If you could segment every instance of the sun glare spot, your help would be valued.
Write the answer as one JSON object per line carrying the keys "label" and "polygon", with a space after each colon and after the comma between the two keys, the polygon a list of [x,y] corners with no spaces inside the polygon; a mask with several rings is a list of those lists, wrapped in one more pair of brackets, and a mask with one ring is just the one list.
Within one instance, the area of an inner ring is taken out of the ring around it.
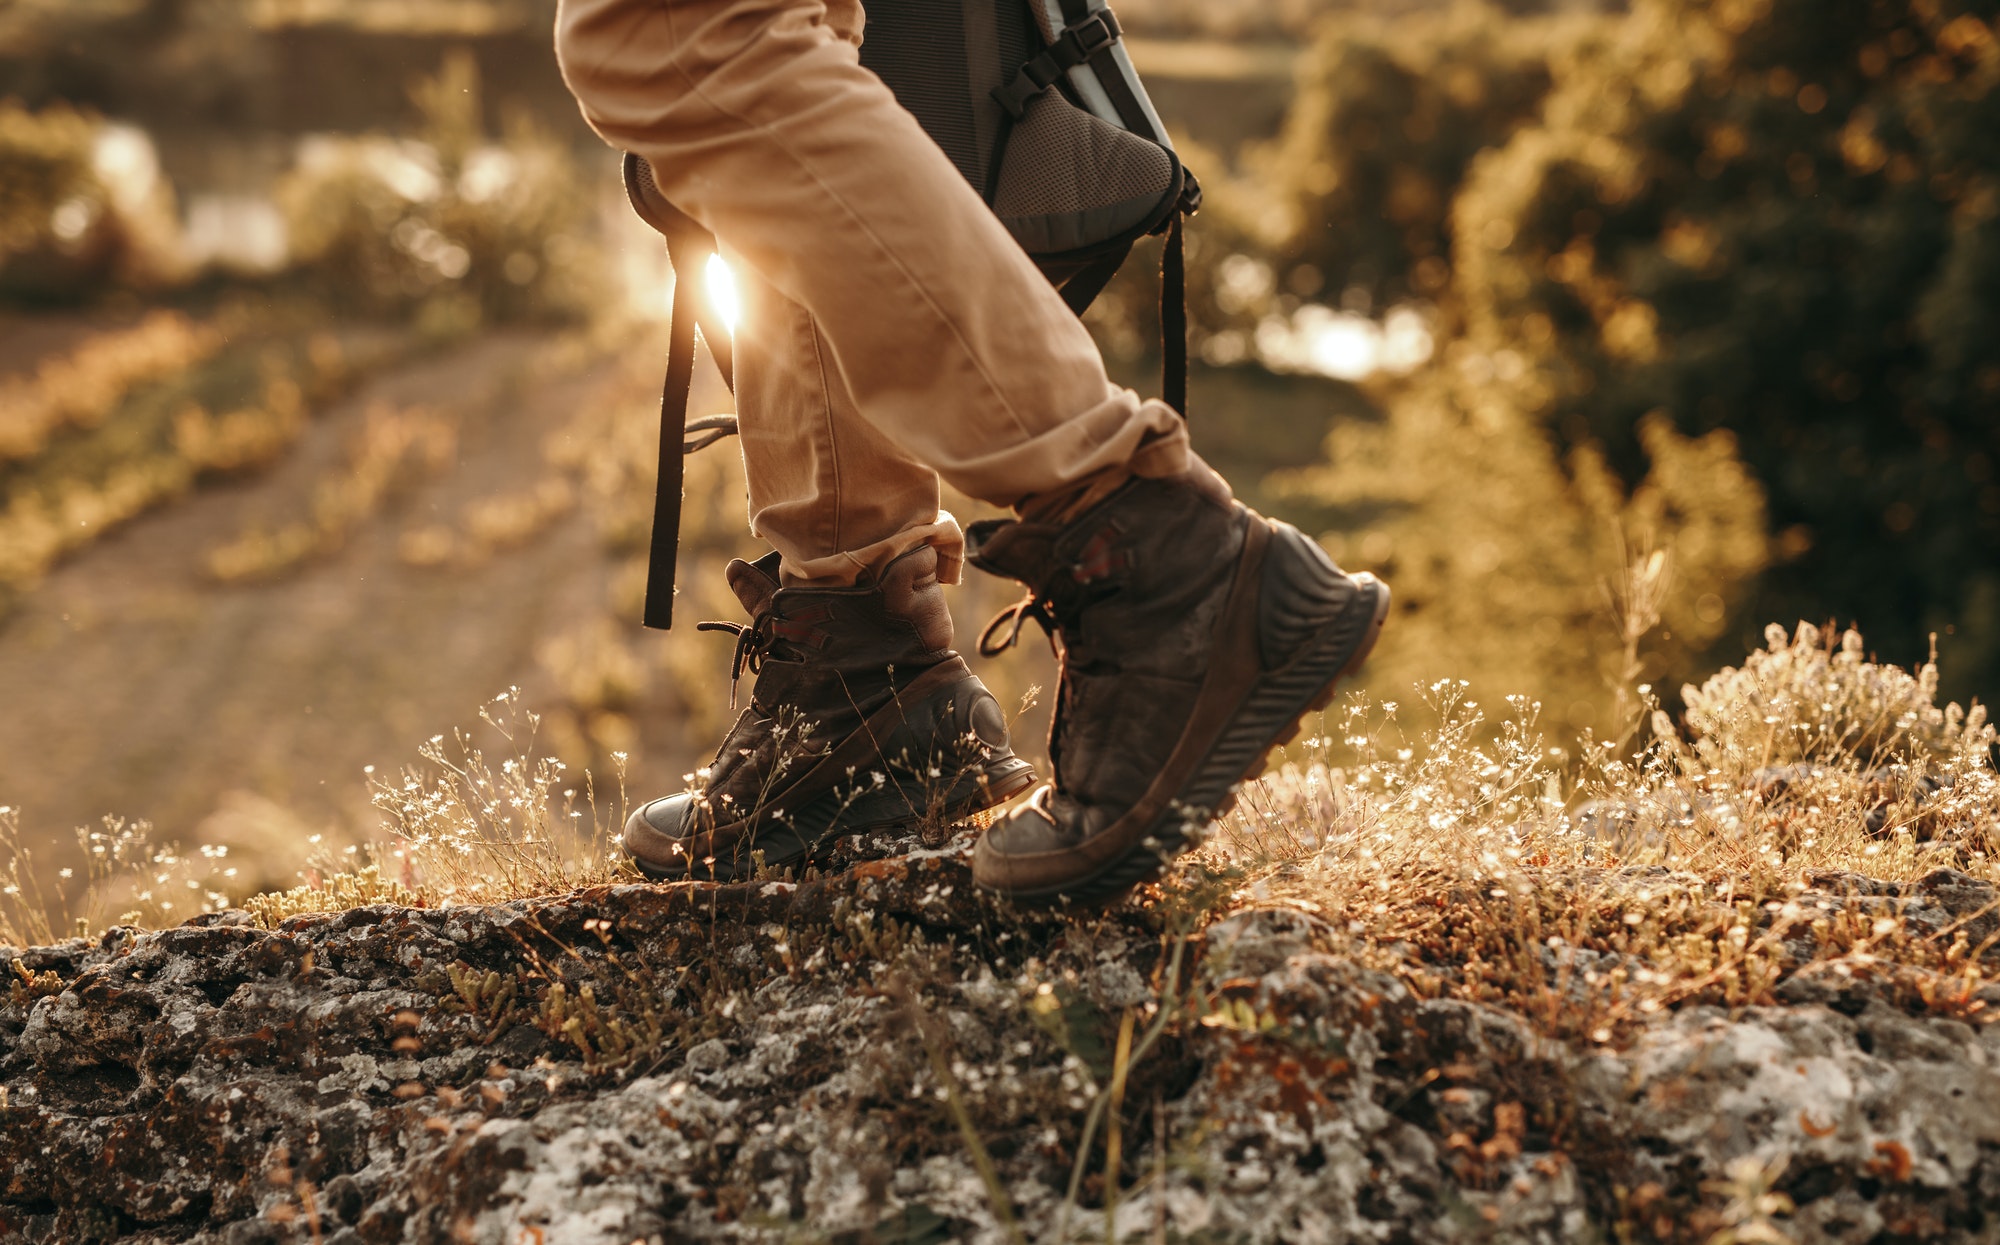
{"label": "sun glare spot", "polygon": [[733,338],[740,320],[740,302],[737,284],[732,270],[719,253],[709,255],[705,270],[705,278],[709,299]]}

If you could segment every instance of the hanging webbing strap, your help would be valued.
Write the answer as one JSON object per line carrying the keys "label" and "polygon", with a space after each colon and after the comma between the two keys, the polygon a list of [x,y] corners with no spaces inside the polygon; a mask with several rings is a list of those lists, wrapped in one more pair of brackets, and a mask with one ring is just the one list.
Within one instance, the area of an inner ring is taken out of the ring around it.
{"label": "hanging webbing strap", "polygon": [[1065,281],[1059,291],[1065,302],[1074,313],[1081,317],[1114,276],[1129,254],[1132,247],[1128,244],[1112,254],[1092,262]]}
{"label": "hanging webbing strap", "polygon": [[1162,397],[1185,421],[1187,417],[1187,389],[1188,371],[1183,214],[1177,210],[1170,221],[1162,257],[1160,301],[1160,316],[1162,335]]}
{"label": "hanging webbing strap", "polygon": [[690,281],[677,273],[672,300],[668,361],[661,402],[661,433],[659,445],[657,482],[643,618],[644,626],[665,630],[671,627],[684,476],[685,442],[677,433],[684,420],[689,398],[695,350],[695,329]]}
{"label": "hanging webbing strap", "polygon": [[[1176,210],[1168,223],[1162,256],[1159,313],[1162,338],[1162,399],[1186,420],[1188,371],[1184,239],[1184,212]],[[1061,286],[1060,293],[1071,310],[1080,318],[1120,267],[1129,252],[1129,247],[1080,270]]]}
{"label": "hanging webbing strap", "polygon": [[675,274],[670,316],[668,360],[661,401],[657,483],[643,619],[648,628],[671,629],[686,456],[738,431],[735,416],[707,416],[689,423],[686,418],[697,349],[697,328],[730,389],[734,390],[733,353],[728,332],[715,332],[716,314],[707,297],[703,281],[705,264],[718,248],[712,235],[666,200],[659,191],[646,162],[628,152],[623,165],[625,188],[636,212],[666,238],[669,261]]}

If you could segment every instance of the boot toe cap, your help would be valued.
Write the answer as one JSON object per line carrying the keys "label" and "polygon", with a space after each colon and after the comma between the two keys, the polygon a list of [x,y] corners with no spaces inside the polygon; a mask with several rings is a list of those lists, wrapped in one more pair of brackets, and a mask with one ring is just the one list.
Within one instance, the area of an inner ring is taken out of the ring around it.
{"label": "boot toe cap", "polygon": [[1018,894],[1053,892],[1094,872],[1103,864],[1093,840],[1113,818],[1110,811],[1061,799],[1046,785],[994,823],[979,841],[974,851],[973,872],[976,883],[989,889]]}
{"label": "boot toe cap", "polygon": [[694,829],[699,798],[693,791],[680,793],[651,801],[635,810],[628,819],[623,832],[623,846],[626,853],[648,873],[683,876],[689,873],[695,862],[692,856]]}

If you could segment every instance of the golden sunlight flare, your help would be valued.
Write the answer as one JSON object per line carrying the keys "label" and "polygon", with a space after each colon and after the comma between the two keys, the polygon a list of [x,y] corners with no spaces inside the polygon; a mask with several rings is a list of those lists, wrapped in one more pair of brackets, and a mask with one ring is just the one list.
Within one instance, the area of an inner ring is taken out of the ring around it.
{"label": "golden sunlight flare", "polygon": [[710,255],[705,268],[705,278],[708,296],[727,330],[733,338],[738,326],[741,308],[737,284],[733,271],[718,252]]}

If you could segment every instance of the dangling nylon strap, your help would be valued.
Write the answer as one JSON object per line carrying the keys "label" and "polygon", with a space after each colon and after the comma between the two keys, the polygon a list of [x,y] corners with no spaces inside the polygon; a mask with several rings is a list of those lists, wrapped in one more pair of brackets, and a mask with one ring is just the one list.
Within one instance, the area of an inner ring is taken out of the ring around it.
{"label": "dangling nylon strap", "polygon": [[710,333],[705,324],[713,319],[698,274],[715,247],[708,235],[701,233],[705,246],[689,236],[669,245],[669,259],[675,271],[667,367],[662,391],[656,493],[643,617],[646,628],[671,629],[686,456],[738,431],[735,416],[709,416],[690,422],[686,419],[697,347],[697,329],[730,389],[734,389],[731,341],[727,334]]}
{"label": "dangling nylon strap", "polygon": [[697,329],[728,386],[734,390],[732,342],[727,332],[714,332],[717,316],[705,293],[704,267],[717,248],[714,237],[663,197],[646,161],[627,153],[622,170],[627,195],[638,214],[667,240],[669,262],[675,272],[666,374],[662,392],[658,471],[643,620],[646,627],[665,630],[671,628],[686,455],[736,432],[734,416],[708,416],[689,423],[686,418],[696,353]]}
{"label": "dangling nylon strap", "polygon": [[[1159,312],[1162,338],[1162,399],[1186,420],[1188,371],[1183,214],[1177,210],[1169,221],[1162,257]],[[1130,248],[1080,269],[1059,290],[1069,308],[1080,317],[1119,269]]]}
{"label": "dangling nylon strap", "polygon": [[1187,346],[1187,323],[1183,234],[1183,215],[1177,209],[1170,222],[1162,257],[1160,307],[1162,338],[1162,399],[1186,420],[1188,367]]}
{"label": "dangling nylon strap", "polygon": [[658,454],[658,471],[643,619],[646,628],[671,629],[684,476],[685,444],[679,430],[684,424],[690,392],[695,350],[695,322],[691,279],[677,272],[672,299],[668,360],[661,402],[661,431]]}
{"label": "dangling nylon strap", "polygon": [[1123,264],[1131,249],[1129,243],[1114,254],[1095,261],[1078,271],[1061,286],[1059,292],[1073,313],[1081,317]]}

